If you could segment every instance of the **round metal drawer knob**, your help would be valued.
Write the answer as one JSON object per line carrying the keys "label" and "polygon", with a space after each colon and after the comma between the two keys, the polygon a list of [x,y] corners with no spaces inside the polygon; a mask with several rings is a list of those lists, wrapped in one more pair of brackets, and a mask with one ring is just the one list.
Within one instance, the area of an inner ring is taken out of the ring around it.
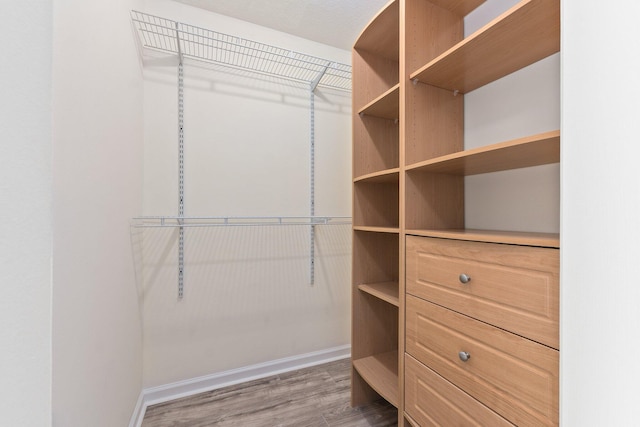
{"label": "round metal drawer knob", "polygon": [[463,351],[460,351],[458,354],[461,361],[466,362],[470,359],[471,355],[467,352]]}
{"label": "round metal drawer knob", "polygon": [[471,279],[472,278],[468,275],[463,273],[464,274],[460,274],[459,277],[460,282],[464,284],[468,283]]}

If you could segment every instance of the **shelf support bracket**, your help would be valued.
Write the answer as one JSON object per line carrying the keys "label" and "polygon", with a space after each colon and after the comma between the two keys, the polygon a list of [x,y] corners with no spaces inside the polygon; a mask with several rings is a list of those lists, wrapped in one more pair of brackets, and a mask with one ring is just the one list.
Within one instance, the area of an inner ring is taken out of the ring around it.
{"label": "shelf support bracket", "polygon": [[328,68],[331,64],[329,61],[323,68],[323,69],[319,71],[317,76],[310,83],[310,89],[312,93],[314,92],[322,78],[325,74]]}

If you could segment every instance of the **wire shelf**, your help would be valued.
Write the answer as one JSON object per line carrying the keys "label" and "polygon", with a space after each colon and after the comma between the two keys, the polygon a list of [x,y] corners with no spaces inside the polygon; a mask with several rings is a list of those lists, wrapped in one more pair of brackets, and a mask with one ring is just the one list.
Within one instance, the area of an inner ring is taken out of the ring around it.
{"label": "wire shelf", "polygon": [[298,216],[284,217],[191,217],[169,216],[143,216],[133,218],[132,227],[141,228],[176,227],[209,227],[232,226],[275,226],[344,225],[348,225],[352,223],[352,218],[343,216],[337,217],[318,216],[308,217],[296,217]]}
{"label": "wire shelf", "polygon": [[229,35],[136,11],[131,11],[131,18],[143,48],[178,55],[182,57],[235,69],[307,83],[313,86],[320,86],[345,91],[351,91],[351,66],[289,50]]}

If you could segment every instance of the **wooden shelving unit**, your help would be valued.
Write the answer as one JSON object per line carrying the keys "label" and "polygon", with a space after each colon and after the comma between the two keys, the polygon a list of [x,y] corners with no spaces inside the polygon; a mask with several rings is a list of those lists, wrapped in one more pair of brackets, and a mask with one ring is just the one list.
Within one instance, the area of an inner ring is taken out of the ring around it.
{"label": "wooden shelving unit", "polygon": [[399,403],[398,361],[399,357],[399,273],[401,240],[400,235],[400,133],[399,119],[400,111],[400,60],[399,25],[400,0],[393,0],[386,5],[364,30],[355,43],[353,50],[353,236],[352,324],[352,404],[356,406],[383,397],[397,407]]}
{"label": "wooden shelving unit", "polygon": [[439,239],[544,248],[559,248],[560,235],[551,233],[534,233],[517,230],[465,230],[464,181],[466,176],[558,163],[560,159],[560,131],[556,130],[495,143],[479,148],[464,150],[464,94],[515,72],[559,51],[560,43],[559,0],[523,0],[465,39],[463,18],[485,0],[392,0],[365,28],[353,47],[353,187],[354,191],[352,313],[352,404],[357,405],[383,397],[399,409],[398,426],[419,425],[415,417],[406,412],[404,387],[406,288],[405,241],[409,235]]}

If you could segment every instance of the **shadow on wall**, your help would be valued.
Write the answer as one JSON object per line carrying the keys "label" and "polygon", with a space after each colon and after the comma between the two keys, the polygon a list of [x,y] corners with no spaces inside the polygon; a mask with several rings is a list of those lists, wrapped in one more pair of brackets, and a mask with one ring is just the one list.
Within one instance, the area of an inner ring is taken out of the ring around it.
{"label": "shadow on wall", "polygon": [[145,385],[160,384],[345,344],[349,343],[350,305],[351,225],[316,225],[315,244],[315,284],[310,286],[310,226],[283,226],[231,226],[185,229],[185,264],[184,297],[178,301],[177,290],[178,228],[132,228],[132,240],[143,319],[145,358],[147,362]]}
{"label": "shadow on wall", "polygon": [[[234,96],[253,100],[273,102],[305,109],[309,109],[309,85],[305,83],[283,79],[278,77],[247,71],[233,69],[218,65],[206,63],[185,59],[184,78],[185,89]],[[316,98],[315,110],[347,115],[351,115],[351,93],[335,89],[323,87],[319,87],[314,91]],[[145,64],[144,77],[146,81],[160,84],[175,88],[177,84],[177,61],[175,57],[166,57],[149,61]]]}

